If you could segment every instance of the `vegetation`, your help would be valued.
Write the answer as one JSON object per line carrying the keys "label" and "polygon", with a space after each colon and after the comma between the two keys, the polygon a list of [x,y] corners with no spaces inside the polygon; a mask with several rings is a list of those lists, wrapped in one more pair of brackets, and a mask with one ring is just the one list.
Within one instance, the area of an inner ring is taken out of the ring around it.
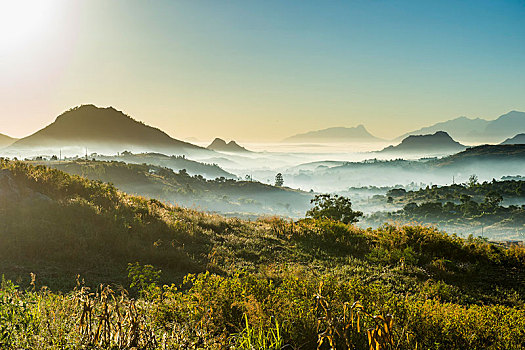
{"label": "vegetation", "polygon": [[[456,184],[449,186],[429,186],[416,191],[408,191],[398,188],[389,190],[386,195],[387,201],[395,205],[403,205],[403,209],[392,213],[375,213],[367,218],[367,223],[375,223],[380,224],[389,220],[401,222],[418,222],[442,225],[448,227],[465,231],[474,227],[481,227],[486,231],[483,233],[495,236],[502,232],[508,237],[514,234],[520,237],[525,233],[525,208],[522,203],[525,199],[525,181],[495,181],[478,183],[476,175],[472,175],[467,184]],[[504,201],[508,203],[507,207],[503,205]]]}
{"label": "vegetation", "polygon": [[337,195],[325,194],[317,195],[310,201],[315,206],[307,212],[306,216],[318,219],[329,219],[342,222],[346,224],[358,222],[358,218],[364,214],[359,211],[353,211],[351,207],[352,203],[348,198]]}
{"label": "vegetation", "polygon": [[51,166],[71,174],[77,175],[114,184],[118,188],[126,192],[179,204],[186,207],[197,207],[203,210],[228,214],[251,216],[263,214],[284,215],[292,217],[302,217],[307,209],[311,195],[307,193],[282,187],[278,188],[258,182],[250,181],[238,181],[221,176],[212,180],[207,179],[200,175],[191,176],[184,168],[176,174],[172,169],[148,164],[130,164],[114,161],[91,161],[78,160],[74,161],[52,163]]}
{"label": "vegetation", "polygon": [[277,173],[275,179],[275,186],[278,187],[279,187],[283,186],[284,182],[283,176],[282,173]]}
{"label": "vegetation", "polygon": [[280,218],[263,218],[251,222],[193,211],[122,193],[112,186],[42,166],[2,160],[0,164],[0,240],[1,272],[5,277],[0,288],[0,348],[62,349],[66,348],[161,349],[214,348],[259,349],[330,349],[521,349],[525,347],[525,248],[516,246],[504,248],[473,237],[465,240],[430,227],[384,225],[377,229],[364,229],[329,218],[312,218],[290,221]]}

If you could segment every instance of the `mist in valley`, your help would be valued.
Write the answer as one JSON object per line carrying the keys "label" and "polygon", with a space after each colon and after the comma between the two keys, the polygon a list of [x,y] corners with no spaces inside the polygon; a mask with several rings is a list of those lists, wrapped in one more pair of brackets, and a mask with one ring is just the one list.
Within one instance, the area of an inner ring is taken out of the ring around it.
{"label": "mist in valley", "polygon": [[[122,191],[164,201],[184,207],[252,220],[262,216],[279,216],[296,220],[302,217],[311,206],[310,201],[316,194],[328,193],[340,195],[350,199],[354,208],[364,213],[364,218],[357,224],[362,227],[377,227],[386,222],[414,222],[414,218],[407,219],[400,214],[407,203],[396,203],[388,194],[393,190],[417,191],[421,189],[458,185],[467,187],[473,174],[479,183],[488,182],[525,173],[525,157],[471,157],[469,152],[477,147],[467,149],[466,156],[446,154],[390,153],[379,152],[393,142],[365,143],[352,143],[297,144],[283,143],[247,143],[242,145],[249,151],[243,153],[206,150],[206,143],[199,144],[197,149],[183,149],[173,154],[166,149],[131,146],[119,148],[113,145],[90,143],[89,147],[62,147],[57,150],[41,148],[20,150],[4,149],[1,156],[26,161],[33,164],[50,166],[69,173],[114,184]],[[458,225],[421,217],[421,222],[464,236],[471,234],[496,239],[521,239],[524,229],[520,225],[495,227],[478,222]],[[525,197],[503,198],[502,206],[521,206],[525,204]],[[276,174],[282,174],[283,184],[275,187]],[[448,199],[457,203],[460,197]]]}

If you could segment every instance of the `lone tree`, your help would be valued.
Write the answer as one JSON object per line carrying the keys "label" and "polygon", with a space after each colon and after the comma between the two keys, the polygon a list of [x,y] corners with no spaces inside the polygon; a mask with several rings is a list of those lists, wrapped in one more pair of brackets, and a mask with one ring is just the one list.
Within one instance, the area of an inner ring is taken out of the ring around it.
{"label": "lone tree", "polygon": [[283,186],[284,182],[283,176],[282,173],[277,173],[276,177],[275,178],[275,186],[279,187]]}
{"label": "lone tree", "polygon": [[478,176],[474,174],[471,174],[468,181],[468,186],[471,188],[475,187],[478,183]]}
{"label": "lone tree", "polygon": [[316,196],[310,201],[315,206],[307,212],[305,216],[317,219],[324,218],[330,219],[342,222],[346,224],[358,222],[363,215],[362,211],[352,211],[350,199],[342,196],[336,195],[332,196],[331,194],[321,194]]}

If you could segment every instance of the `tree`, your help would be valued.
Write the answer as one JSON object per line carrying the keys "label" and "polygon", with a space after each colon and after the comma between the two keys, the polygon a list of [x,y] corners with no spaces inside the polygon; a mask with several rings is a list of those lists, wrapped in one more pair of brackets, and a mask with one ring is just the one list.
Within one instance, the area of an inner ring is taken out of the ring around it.
{"label": "tree", "polygon": [[342,222],[346,224],[358,222],[359,218],[364,214],[361,212],[352,210],[350,199],[342,196],[326,194],[315,195],[311,202],[315,206],[307,212],[306,216],[318,219],[325,218]]}
{"label": "tree", "polygon": [[477,175],[473,174],[471,175],[470,175],[468,183],[469,187],[471,188],[475,187],[478,183],[478,179]]}
{"label": "tree", "polygon": [[278,173],[277,175],[276,173],[275,182],[275,186],[278,187],[279,187],[283,186],[284,182],[284,181],[282,173]]}
{"label": "tree", "polygon": [[492,191],[487,194],[486,195],[484,200],[487,205],[491,208],[495,208],[499,207],[499,206],[503,200],[503,198],[500,193],[499,193],[495,191]]}

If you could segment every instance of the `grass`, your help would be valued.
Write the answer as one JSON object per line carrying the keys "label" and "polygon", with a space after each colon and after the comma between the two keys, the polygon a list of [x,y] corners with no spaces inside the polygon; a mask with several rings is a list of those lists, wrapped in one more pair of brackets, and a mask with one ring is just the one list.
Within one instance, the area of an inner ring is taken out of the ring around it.
{"label": "grass", "polygon": [[0,273],[6,275],[0,290],[0,348],[70,349],[83,348],[145,349],[234,348],[366,349],[372,345],[381,349],[521,349],[525,347],[525,316],[524,295],[525,249],[521,247],[502,248],[477,238],[462,239],[430,227],[385,225],[377,229],[364,229],[330,220],[303,219],[294,222],[272,217],[249,221],[212,215],[122,193],[109,185],[66,174],[57,170],[2,160],[0,167],[6,170],[0,178],[0,253],[2,257]]}

